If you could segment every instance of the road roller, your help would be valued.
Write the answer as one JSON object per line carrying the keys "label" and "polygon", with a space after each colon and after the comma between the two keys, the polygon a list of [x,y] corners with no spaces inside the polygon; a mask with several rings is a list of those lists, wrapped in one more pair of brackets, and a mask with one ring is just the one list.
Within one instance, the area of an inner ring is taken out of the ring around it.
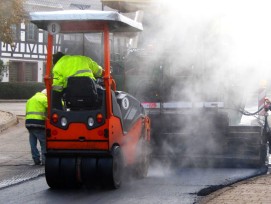
{"label": "road roller", "polygon": [[[48,108],[46,122],[46,148],[45,177],[49,187],[54,188],[79,187],[83,186],[92,187],[99,186],[112,189],[116,189],[121,186],[123,175],[127,172],[131,172],[138,178],[144,178],[148,173],[150,150],[150,120],[139,100],[127,92],[117,90],[111,74],[112,68],[110,64],[110,47],[116,33],[120,34],[125,38],[130,38],[143,29],[142,24],[135,21],[115,11],[71,10],[63,11],[30,12],[30,21],[37,26],[40,32],[48,36],[47,43],[46,69],[44,80],[48,95]],[[87,56],[100,62],[104,70],[102,78],[94,80],[88,77],[71,76],[67,78],[67,87],[61,92],[56,95],[52,89],[53,76],[52,71],[53,67],[52,60],[53,54],[60,51],[71,55],[75,54]],[[60,99],[61,107],[55,105],[55,101]]]}

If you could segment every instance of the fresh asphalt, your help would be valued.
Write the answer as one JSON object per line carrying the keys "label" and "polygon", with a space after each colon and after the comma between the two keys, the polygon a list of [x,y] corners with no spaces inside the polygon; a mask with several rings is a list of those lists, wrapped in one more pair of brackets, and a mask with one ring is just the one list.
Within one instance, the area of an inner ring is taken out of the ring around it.
{"label": "fresh asphalt", "polygon": [[[170,169],[164,165],[153,164],[150,169],[148,177],[145,179],[132,182],[129,181],[124,183],[123,188],[119,189],[113,193],[105,191],[99,193],[91,196],[80,193],[83,203],[91,202],[98,203],[139,203],[193,203],[198,202],[203,199],[205,204],[214,201],[216,197],[206,201],[207,195],[216,190],[226,187],[237,185],[236,182],[262,174],[265,169],[191,169],[187,168],[179,169]],[[28,133],[24,126],[24,122],[25,102],[14,102],[0,103],[0,114],[4,114],[9,113],[4,117],[8,120],[14,120],[14,115],[17,116],[15,122],[3,128],[0,134],[1,141],[0,146],[0,201],[7,203],[16,203],[29,202],[32,195],[34,200],[30,201],[33,203],[37,196],[43,198],[44,192],[48,192],[48,188],[44,176],[44,166],[33,166],[30,151],[28,140]],[[27,197],[20,194],[21,189],[26,185],[37,185],[36,182],[41,183],[40,191],[33,196],[30,192],[22,191]],[[57,196],[59,203],[69,203],[76,198],[77,191],[74,198],[64,197],[61,193],[53,196]],[[45,200],[40,200],[40,203],[47,203],[49,197]],[[6,192],[12,192],[12,197]],[[115,197],[117,193],[119,198]]]}

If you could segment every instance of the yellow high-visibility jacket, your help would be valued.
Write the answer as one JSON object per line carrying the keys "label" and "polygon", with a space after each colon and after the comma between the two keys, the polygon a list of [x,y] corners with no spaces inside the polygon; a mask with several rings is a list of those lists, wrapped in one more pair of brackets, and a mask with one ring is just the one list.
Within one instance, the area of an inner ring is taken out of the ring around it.
{"label": "yellow high-visibility jacket", "polygon": [[66,55],[62,57],[61,57],[55,65],[52,72],[53,72],[53,90],[57,91],[61,91],[65,88],[67,87],[67,83],[68,77],[75,76],[88,76],[93,79],[95,80],[95,77],[101,77],[102,75],[102,68],[94,61],[88,57],[84,56],[76,55],[72,56],[70,55]]}
{"label": "yellow high-visibility jacket", "polygon": [[26,120],[25,124],[27,128],[34,127],[40,128],[44,128],[45,126],[45,121],[47,114],[47,109],[48,105],[47,100],[47,96],[44,94],[40,92],[37,92],[36,94],[29,99],[28,100],[26,104],[26,114],[25,118]]}

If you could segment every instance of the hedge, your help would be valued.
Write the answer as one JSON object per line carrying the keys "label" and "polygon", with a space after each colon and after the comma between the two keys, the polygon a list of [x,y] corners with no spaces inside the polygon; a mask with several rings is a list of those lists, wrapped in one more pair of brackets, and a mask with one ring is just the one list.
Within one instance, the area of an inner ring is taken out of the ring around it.
{"label": "hedge", "polygon": [[32,82],[17,83],[15,82],[0,82],[0,99],[28,99],[33,96],[36,92],[41,91],[45,88],[45,87],[44,83]]}

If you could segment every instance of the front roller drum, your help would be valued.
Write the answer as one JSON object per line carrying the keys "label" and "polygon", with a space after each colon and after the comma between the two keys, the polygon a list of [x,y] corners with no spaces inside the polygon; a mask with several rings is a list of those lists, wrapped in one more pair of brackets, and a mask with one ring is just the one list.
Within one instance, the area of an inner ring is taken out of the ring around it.
{"label": "front roller drum", "polygon": [[119,146],[114,146],[112,150],[112,159],[111,157],[107,158],[99,158],[98,161],[98,170],[100,179],[103,186],[109,188],[116,189],[120,187],[122,179],[123,167],[123,159],[121,151]]}

